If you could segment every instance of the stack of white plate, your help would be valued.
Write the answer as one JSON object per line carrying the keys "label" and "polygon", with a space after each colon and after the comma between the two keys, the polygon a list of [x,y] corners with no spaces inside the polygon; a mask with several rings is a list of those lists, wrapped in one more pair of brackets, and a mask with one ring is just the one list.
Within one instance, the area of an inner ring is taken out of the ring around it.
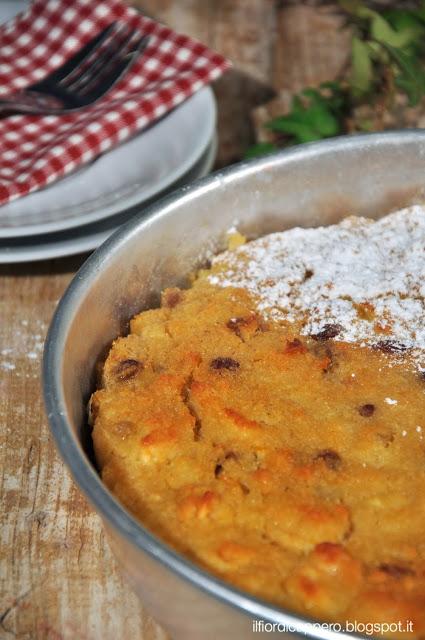
{"label": "stack of white plate", "polygon": [[[153,200],[173,189],[209,173],[214,163],[217,148],[216,129],[216,107],[212,90],[207,87],[200,91],[152,127],[70,175],[46,188],[0,207],[0,263],[25,262],[75,254],[92,250],[102,243],[115,229]],[[21,9],[24,2],[0,2],[0,23]]]}

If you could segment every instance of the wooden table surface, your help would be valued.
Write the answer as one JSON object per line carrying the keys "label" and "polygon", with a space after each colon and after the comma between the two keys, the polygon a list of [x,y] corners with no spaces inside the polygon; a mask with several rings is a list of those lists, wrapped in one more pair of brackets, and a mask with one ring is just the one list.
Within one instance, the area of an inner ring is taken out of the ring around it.
{"label": "wooden table surface", "polygon": [[[43,342],[52,313],[65,288],[86,256],[0,268],[0,494],[1,514],[0,543],[0,638],[64,640],[164,640],[168,636],[149,616],[119,574],[103,533],[101,522],[79,493],[55,450],[44,413],[40,387],[40,367]],[[273,112],[273,106],[262,106],[277,92],[283,102],[290,91],[327,78],[346,61],[341,37],[335,28],[335,19],[328,11],[276,0],[141,0],[140,4],[147,13],[162,20],[178,30],[196,37],[228,56],[234,63],[234,68],[215,85],[219,111],[219,147],[217,167],[237,161],[254,138],[252,115]]]}

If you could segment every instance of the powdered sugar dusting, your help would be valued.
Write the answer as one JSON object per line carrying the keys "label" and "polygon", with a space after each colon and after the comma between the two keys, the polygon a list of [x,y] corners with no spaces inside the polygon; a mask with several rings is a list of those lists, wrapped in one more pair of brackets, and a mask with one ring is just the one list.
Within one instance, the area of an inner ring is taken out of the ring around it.
{"label": "powdered sugar dusting", "polygon": [[38,369],[41,360],[44,343],[44,338],[46,330],[46,324],[39,319],[31,319],[31,330],[29,330],[30,322],[23,318],[19,323],[14,326],[13,332],[7,333],[4,328],[0,327],[0,345],[6,344],[10,345],[0,349],[0,370],[11,372],[14,377],[20,377],[24,375],[21,369],[20,364],[24,358],[33,370],[33,373],[25,373],[26,378],[31,377],[35,378],[39,376]]}
{"label": "powdered sugar dusting", "polygon": [[340,325],[340,330],[335,339],[372,345],[385,341],[400,343],[414,355],[419,367],[423,366],[425,343],[425,207],[417,205],[394,213],[377,221],[355,217],[347,218],[337,225],[312,229],[295,228],[284,232],[269,235],[217,256],[213,262],[213,272],[209,277],[210,283],[218,286],[244,288],[255,297],[258,309],[266,318],[291,322],[302,322],[302,334],[311,335],[320,333],[325,325]]}

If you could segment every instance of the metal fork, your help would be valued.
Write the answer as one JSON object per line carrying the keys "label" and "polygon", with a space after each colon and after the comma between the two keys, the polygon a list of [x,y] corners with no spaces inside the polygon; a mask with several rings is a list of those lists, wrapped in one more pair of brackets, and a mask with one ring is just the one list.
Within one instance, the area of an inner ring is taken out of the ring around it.
{"label": "metal fork", "polygon": [[101,32],[61,66],[55,70],[42,80],[7,98],[0,98],[0,113],[57,114],[74,112],[93,104],[107,93],[129,69],[135,60],[148,44],[149,36],[141,36],[139,32],[123,23],[114,22]]}

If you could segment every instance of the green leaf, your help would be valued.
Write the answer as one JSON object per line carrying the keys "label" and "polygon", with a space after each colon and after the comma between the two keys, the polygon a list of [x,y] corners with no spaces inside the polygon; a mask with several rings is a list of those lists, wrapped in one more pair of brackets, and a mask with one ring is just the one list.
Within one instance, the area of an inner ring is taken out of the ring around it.
{"label": "green leaf", "polygon": [[397,48],[403,48],[411,46],[419,46],[423,39],[424,33],[423,29],[425,17],[425,3],[422,8],[416,11],[406,10],[390,10],[380,13],[369,8],[362,2],[355,0],[340,0],[339,4],[345,11],[353,16],[350,20],[351,23],[361,22],[357,25],[364,41],[369,37],[379,42],[388,44]]}
{"label": "green leaf", "polygon": [[385,53],[385,49],[384,49],[382,44],[378,42],[368,40],[367,45],[369,51],[369,55],[372,62],[376,61],[377,62],[383,62],[383,57],[384,59],[383,53]]}
{"label": "green leaf", "polygon": [[424,23],[425,23],[425,4],[423,1],[422,6],[423,7],[412,11],[411,14],[420,21]]}
{"label": "green leaf", "polygon": [[371,30],[370,28],[371,37],[381,43],[397,48],[401,49],[414,42],[418,35],[418,30],[411,27],[403,29],[399,31],[397,31],[391,27],[390,23],[385,20],[382,16],[373,11],[374,15],[371,19]]}
{"label": "green leaf", "polygon": [[356,37],[353,37],[352,42],[352,61],[351,78],[350,80],[353,93],[356,96],[360,96],[366,94],[371,90],[373,82],[373,68],[369,48],[365,42]]}
{"label": "green leaf", "polygon": [[279,148],[275,144],[267,142],[263,142],[254,145],[248,149],[245,155],[245,159],[249,159],[267,154],[277,150]]}
{"label": "green leaf", "polygon": [[296,119],[289,116],[284,116],[269,123],[269,127],[275,131],[291,135],[295,138],[296,143],[305,143],[320,140],[323,136],[310,125],[306,122],[296,121]]}
{"label": "green leaf", "polygon": [[386,47],[397,66],[398,72],[396,75],[396,84],[408,95],[410,106],[414,106],[418,104],[421,99],[425,94],[425,71],[422,63],[415,58],[407,54],[402,51],[387,44]]}
{"label": "green leaf", "polygon": [[267,126],[274,131],[291,135],[295,137],[296,141],[300,143],[307,142],[333,136],[338,134],[340,129],[338,120],[329,112],[325,108],[317,107],[306,109],[302,114],[292,114],[278,118],[270,122]]}
{"label": "green leaf", "polygon": [[[338,0],[339,5],[347,14],[347,23],[352,30],[351,76],[347,87],[347,80],[323,83],[318,89],[307,88],[292,99],[291,112],[267,123],[266,127],[282,135],[284,144],[294,144],[314,141],[341,133],[353,116],[356,105],[368,105],[392,109],[394,97],[394,84],[408,96],[411,105],[416,105],[425,94],[425,0],[418,10],[394,9],[379,12],[370,9],[366,0]],[[375,118],[359,120],[356,114],[356,127],[365,130],[371,130],[375,123]]]}
{"label": "green leaf", "polygon": [[[422,19],[420,16],[420,12],[397,9],[391,9],[383,13],[384,18],[387,20],[396,31],[402,31],[406,29],[417,29],[422,27]],[[424,13],[424,19],[425,17],[425,11]]]}
{"label": "green leaf", "polygon": [[337,82],[322,86],[318,89],[308,88],[304,90],[293,99],[291,111],[287,115],[276,118],[267,123],[266,127],[271,130],[288,136],[292,142],[297,143],[309,142],[341,134],[341,109],[344,105],[341,87]]}
{"label": "green leaf", "polygon": [[323,137],[330,137],[337,134],[339,131],[339,122],[329,109],[323,104],[316,104],[308,109],[305,113],[304,120],[310,126],[319,134]]}

